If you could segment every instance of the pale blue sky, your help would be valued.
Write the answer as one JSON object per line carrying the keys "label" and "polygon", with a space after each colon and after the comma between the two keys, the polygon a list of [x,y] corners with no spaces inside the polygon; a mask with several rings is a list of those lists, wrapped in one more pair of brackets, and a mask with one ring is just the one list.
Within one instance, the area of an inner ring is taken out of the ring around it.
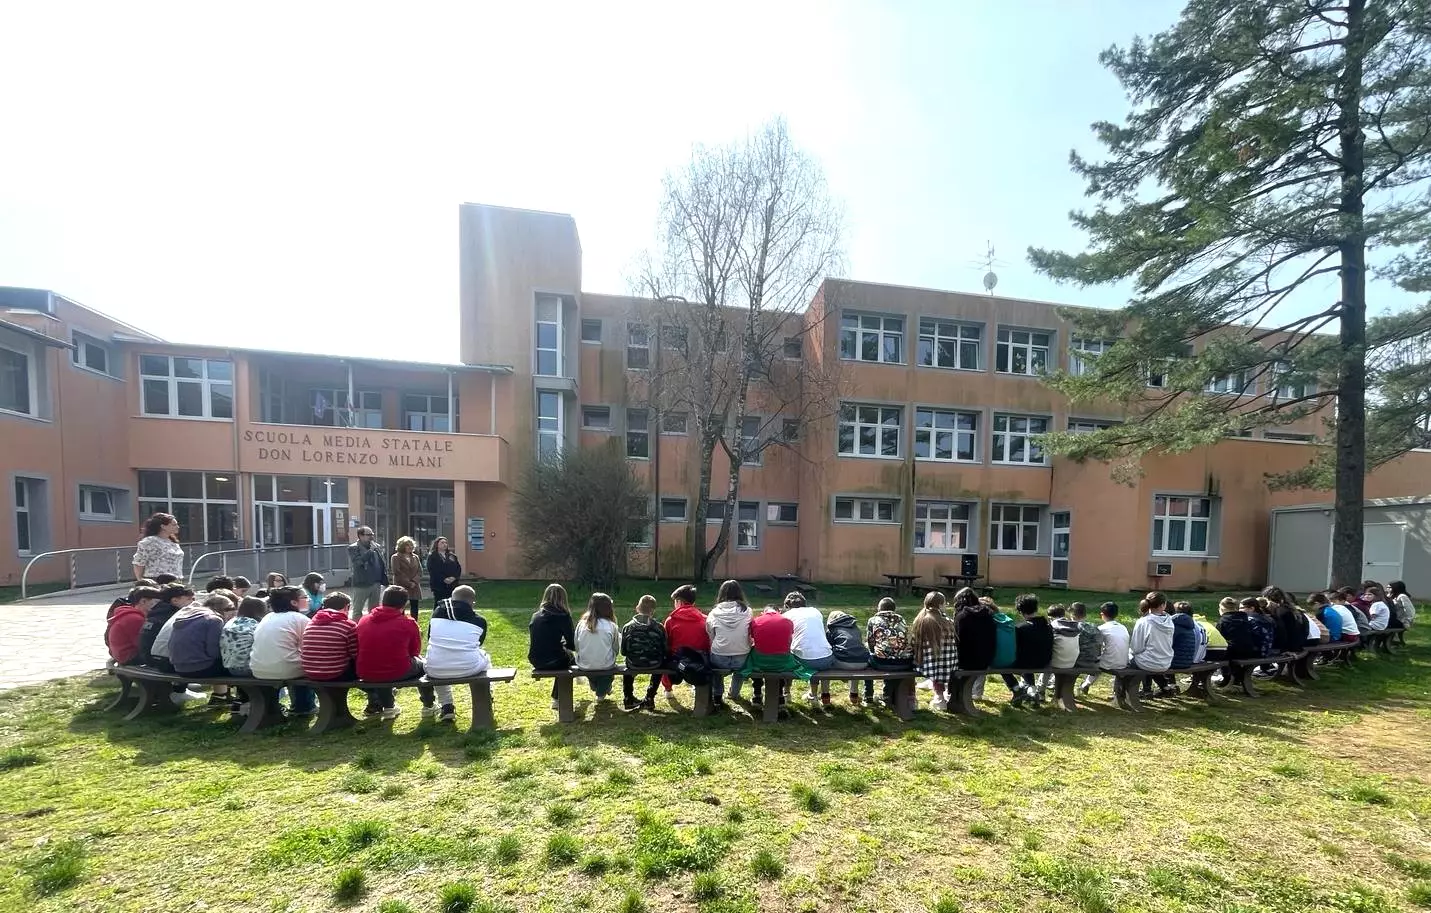
{"label": "pale blue sky", "polygon": [[1079,247],[1065,213],[1081,203],[1082,184],[1066,168],[1070,147],[1092,151],[1089,123],[1125,114],[1124,94],[1096,59],[1100,49],[1169,26],[1181,5],[1171,0],[1034,0],[871,3],[503,3],[389,6],[298,4],[12,4],[0,14],[0,122],[0,284],[48,287],[171,339],[444,360],[457,355],[457,203],[475,201],[573,213],[582,236],[586,291],[624,292],[626,269],[651,238],[662,174],[699,142],[724,143],[778,113],[787,116],[795,139],[820,158],[847,214],[847,276],[873,281],[979,291],[985,241],[997,246],[1001,294],[1091,304],[1119,304],[1117,290],[1061,287],[1033,273],[1023,255],[1028,245]]}

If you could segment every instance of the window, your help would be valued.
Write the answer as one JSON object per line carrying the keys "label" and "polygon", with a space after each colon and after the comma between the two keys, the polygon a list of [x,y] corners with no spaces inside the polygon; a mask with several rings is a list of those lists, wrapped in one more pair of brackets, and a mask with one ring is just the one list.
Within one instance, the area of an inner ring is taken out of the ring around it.
{"label": "window", "polygon": [[1009,374],[1030,375],[1042,374],[1047,370],[1049,357],[1051,334],[1047,332],[999,328],[996,347],[996,371]]}
{"label": "window", "polygon": [[914,550],[918,552],[965,552],[969,546],[968,536],[970,516],[970,505],[966,503],[955,503],[931,501],[915,501]]}
{"label": "window", "polygon": [[777,525],[798,525],[798,504],[787,502],[769,502],[766,506],[766,523]]}
{"label": "window", "polygon": [[763,453],[760,449],[761,444],[760,437],[762,426],[762,417],[748,415],[742,418],[740,433],[744,465],[760,465],[763,460]]}
{"label": "window", "polygon": [[546,460],[555,457],[562,452],[564,439],[564,418],[560,393],[546,391],[539,391],[537,395],[537,459]]}
{"label": "window", "polygon": [[1070,418],[1067,421],[1067,431],[1071,433],[1084,434],[1108,429],[1119,423],[1110,421]]}
{"label": "window", "polygon": [[1315,438],[1313,434],[1304,433],[1264,431],[1263,436],[1265,439],[1272,440],[1302,442],[1312,442]]}
{"label": "window", "polygon": [[1289,363],[1280,361],[1273,364],[1271,371],[1274,390],[1274,396],[1276,400],[1300,399],[1306,396],[1314,389],[1306,381],[1295,378],[1293,367]]}
{"label": "window", "polygon": [[921,318],[919,324],[917,364],[921,366],[981,370],[980,353],[983,329],[980,325],[963,324],[952,321]]}
{"label": "window", "polygon": [[590,430],[611,431],[611,411],[609,406],[582,406],[582,428]]}
{"label": "window", "polygon": [[535,349],[535,363],[534,374],[542,376],[560,376],[562,372],[562,301],[555,296],[539,295],[536,300]]}
{"label": "window", "polygon": [[898,458],[900,454],[902,408],[851,404],[841,406],[839,415],[838,436],[838,454],[856,456]]}
{"label": "window", "polygon": [[1243,371],[1226,375],[1220,375],[1209,380],[1205,387],[1205,391],[1210,394],[1241,395],[1252,392],[1246,375]]}
{"label": "window", "polygon": [[108,348],[95,339],[76,332],[73,336],[73,342],[75,347],[72,351],[72,359],[74,364],[99,373],[111,374],[111,367],[114,363]]}
{"label": "window", "polygon": [[688,332],[685,327],[677,325],[663,325],[660,330],[661,344],[665,348],[677,351],[684,355],[688,355]]}
{"label": "window", "polygon": [[356,402],[355,407],[350,414],[350,427],[373,429],[380,429],[384,428],[382,405],[382,395],[380,391],[356,391],[354,395]]}
{"label": "window", "polygon": [[1166,361],[1159,361],[1148,365],[1146,386],[1150,388],[1164,389],[1168,386],[1170,363]]}
{"label": "window", "polygon": [[643,409],[628,409],[626,413],[626,442],[627,454],[628,458],[649,459],[649,438],[648,415],[647,411]]}
{"label": "window", "polygon": [[1048,432],[1048,419],[1043,417],[995,414],[993,420],[993,462],[1032,465],[1044,465],[1048,460],[1042,448],[1032,437]]}
{"label": "window", "polygon": [[1212,505],[1210,498],[1168,495],[1157,495],[1154,500],[1152,552],[1158,555],[1189,556],[1203,556],[1208,555]]}
{"label": "window", "polygon": [[800,420],[787,418],[782,420],[780,435],[780,439],[787,443],[793,443],[798,441],[800,436]]}
{"label": "window", "polygon": [[648,548],[652,546],[653,538],[652,525],[649,520],[643,517],[634,517],[628,523],[626,541],[627,546],[639,548]]}
{"label": "window", "polygon": [[583,318],[581,322],[581,342],[588,343],[600,344],[602,340],[602,322],[600,319],[588,318]]}
{"label": "window", "polygon": [[759,504],[755,502],[747,502],[743,501],[738,503],[736,530],[736,549],[753,550],[760,548],[759,533]]}
{"label": "window", "polygon": [[15,522],[17,550],[18,555],[25,556],[44,551],[47,547],[43,531],[45,527],[44,494],[45,481],[40,479],[16,477],[14,481]]}
{"label": "window", "polygon": [[688,412],[664,412],[661,417],[661,430],[663,434],[669,434],[684,435],[688,433]]}
{"label": "window", "polygon": [[120,520],[127,521],[132,519],[128,504],[129,492],[123,489],[119,489],[95,486],[81,485],[79,489],[79,513],[82,520]]}
{"label": "window", "polygon": [[723,522],[725,515],[726,502],[723,500],[718,501],[707,500],[706,505],[706,516],[707,522]]}
{"label": "window", "polygon": [[801,337],[796,336],[794,337],[784,337],[782,345],[782,353],[784,358],[794,360],[800,360],[803,356],[803,341]]}
{"label": "window", "polygon": [[661,497],[659,504],[659,519],[663,522],[686,522],[688,518],[688,501],[684,498]]}
{"label": "window", "polygon": [[1039,533],[1043,508],[1037,506],[996,504],[991,506],[990,539],[990,550],[995,551],[1034,553],[1038,551]]}
{"label": "window", "polygon": [[144,415],[192,418],[233,418],[233,388],[232,365],[229,361],[189,357],[145,354],[140,356],[142,411]]}
{"label": "window", "polygon": [[628,337],[626,352],[626,367],[632,369],[648,369],[650,365],[650,338],[647,325],[636,323],[627,324]]}
{"label": "window", "polygon": [[[310,419],[304,414],[302,423],[321,426],[354,427],[381,429],[383,425],[381,391],[355,391],[353,396],[358,408],[348,408],[348,392],[344,389],[324,388],[311,390],[308,397],[312,410]],[[265,421],[278,421],[278,415],[265,415]]]}
{"label": "window", "polygon": [[844,522],[897,523],[897,501],[892,499],[836,497],[834,516],[836,521]]}
{"label": "window", "polygon": [[903,318],[864,314],[843,314],[841,318],[840,341],[840,355],[841,359],[888,363],[903,363]]}
{"label": "window", "polygon": [[449,402],[446,394],[404,394],[402,399],[403,407],[403,425],[408,431],[447,432],[452,430],[449,426]]}
{"label": "window", "polygon": [[1092,373],[1094,364],[1093,359],[1085,359],[1083,355],[1101,356],[1113,346],[1115,341],[1107,339],[1073,336],[1070,341],[1069,356],[1069,373],[1076,376],[1082,376]]}
{"label": "window", "polygon": [[921,460],[950,461],[975,461],[977,457],[976,447],[978,428],[978,413],[925,409],[916,409],[916,419],[914,437],[915,458]]}
{"label": "window", "polygon": [[[239,540],[238,488],[234,474],[152,470],[138,470],[138,510],[146,518],[156,512],[170,513],[180,521],[180,540],[210,543],[231,543]],[[272,500],[259,497],[259,478],[269,480],[268,493],[272,494],[272,476],[255,476],[255,500]]]}
{"label": "window", "polygon": [[31,355],[14,349],[0,347],[0,409],[24,415],[35,415],[36,391],[37,381],[34,362]]}

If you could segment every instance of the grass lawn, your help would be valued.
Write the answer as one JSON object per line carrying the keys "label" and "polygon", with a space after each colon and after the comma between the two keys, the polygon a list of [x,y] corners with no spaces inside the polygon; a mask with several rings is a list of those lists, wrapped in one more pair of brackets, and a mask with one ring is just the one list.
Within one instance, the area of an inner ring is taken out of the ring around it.
{"label": "grass lawn", "polygon": [[[1271,684],[1260,701],[1231,696],[1216,710],[1185,699],[1157,702],[1141,716],[1114,710],[1104,681],[1077,712],[1008,709],[992,682],[988,717],[975,723],[922,709],[912,724],[838,700],[828,713],[797,705],[790,720],[766,727],[743,711],[698,722],[658,697],[658,715],[626,715],[578,686],[578,723],[555,725],[546,687],[525,676],[495,689],[497,733],[477,739],[419,720],[415,691],[401,691],[402,718],[318,739],[286,727],[243,738],[229,719],[191,710],[174,718],[127,724],[99,709],[114,689],[102,675],[9,692],[0,703],[0,910],[207,911],[650,911],[864,911],[894,913],[973,911],[1391,911],[1431,904],[1431,635],[1421,628],[1397,657],[1363,658],[1353,670],[1330,670],[1303,692]],[[495,661],[522,667],[533,586],[494,583],[479,590]],[[868,588],[821,588],[821,604],[868,608]],[[623,620],[643,588],[628,582],[617,596]],[[678,688],[675,701],[688,711],[691,694]]]}

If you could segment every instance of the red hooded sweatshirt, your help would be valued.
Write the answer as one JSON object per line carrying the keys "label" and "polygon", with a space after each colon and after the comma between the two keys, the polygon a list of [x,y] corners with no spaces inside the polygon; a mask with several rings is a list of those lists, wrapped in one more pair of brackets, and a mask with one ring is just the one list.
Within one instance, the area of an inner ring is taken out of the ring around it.
{"label": "red hooded sweatshirt", "polygon": [[127,664],[133,661],[138,653],[140,632],[148,613],[128,604],[113,606],[106,625],[105,640],[112,658],[119,664]]}
{"label": "red hooded sweatshirt", "polygon": [[663,624],[666,632],[668,653],[674,655],[681,647],[687,647],[704,653],[710,650],[710,638],[705,626],[706,615],[693,605],[681,605],[672,611]]}
{"label": "red hooded sweatshirt", "polygon": [[357,651],[356,669],[360,679],[373,682],[396,681],[407,677],[411,667],[411,660],[421,654],[421,635],[417,623],[405,614],[403,609],[379,606],[364,616],[356,625]]}
{"label": "red hooded sweatshirt", "polygon": [[350,620],[346,611],[330,609],[320,609],[303,631],[300,650],[301,662],[305,677],[314,680],[335,680],[345,675],[357,654],[357,624]]}

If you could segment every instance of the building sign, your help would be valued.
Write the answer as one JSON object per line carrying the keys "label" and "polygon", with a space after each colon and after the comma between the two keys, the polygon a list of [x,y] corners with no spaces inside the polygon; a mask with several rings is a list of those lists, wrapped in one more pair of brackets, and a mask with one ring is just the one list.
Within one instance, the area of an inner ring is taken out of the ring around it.
{"label": "building sign", "polygon": [[366,433],[256,429],[248,428],[243,431],[243,440],[260,465],[265,463],[306,464],[316,467],[346,466],[442,470],[446,461],[454,453],[454,442],[450,439],[395,433],[370,432]]}
{"label": "building sign", "polygon": [[467,518],[467,534],[469,549],[476,551],[484,550],[485,543],[485,517]]}

